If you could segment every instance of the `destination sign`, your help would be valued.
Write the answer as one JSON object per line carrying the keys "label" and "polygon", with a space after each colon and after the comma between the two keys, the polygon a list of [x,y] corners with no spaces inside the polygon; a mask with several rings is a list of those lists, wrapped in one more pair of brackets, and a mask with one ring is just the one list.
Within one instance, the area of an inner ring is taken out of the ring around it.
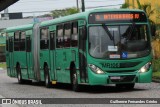
{"label": "destination sign", "polygon": [[95,16],[96,21],[100,21],[111,20],[128,20],[139,19],[140,18],[140,14],[101,14],[99,15],[100,14],[96,15]]}
{"label": "destination sign", "polygon": [[142,12],[125,12],[127,13],[123,12],[112,12],[114,13],[109,12],[107,13],[94,13],[90,14],[89,19],[89,23],[102,23],[109,22],[107,23],[111,22],[113,23],[120,22],[146,22],[147,20],[147,19],[146,15]]}

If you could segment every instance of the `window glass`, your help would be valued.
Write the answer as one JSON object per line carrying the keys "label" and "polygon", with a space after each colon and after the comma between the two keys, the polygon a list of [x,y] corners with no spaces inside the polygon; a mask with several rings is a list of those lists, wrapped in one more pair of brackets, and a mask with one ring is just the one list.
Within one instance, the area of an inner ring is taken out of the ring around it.
{"label": "window glass", "polygon": [[7,32],[6,34],[6,51],[8,51],[9,42],[8,38],[9,40]]}
{"label": "window glass", "polygon": [[50,50],[54,50],[55,46],[54,38],[55,36],[55,32],[50,32]]}
{"label": "window glass", "polygon": [[15,38],[15,40],[19,39],[19,32],[15,32],[14,40]]}
{"label": "window glass", "polygon": [[151,49],[150,48],[150,42],[149,36],[148,29],[147,25],[142,24],[136,25],[132,24],[134,25],[129,24],[131,25],[119,25],[115,26],[111,25],[97,26],[93,26],[89,27],[89,49],[90,55],[96,58],[115,59],[123,59],[136,58],[143,57],[149,54]]}
{"label": "window glass", "polygon": [[71,39],[70,40],[71,32],[71,24],[69,23],[67,24],[65,24],[64,37],[64,47],[70,47]]}
{"label": "window glass", "polygon": [[26,37],[26,50],[27,52],[31,52],[31,41],[30,37]]}
{"label": "window glass", "polygon": [[72,33],[71,46],[73,47],[77,47],[78,45],[78,24],[79,23],[75,22],[73,23],[72,24]]}
{"label": "window glass", "polygon": [[9,40],[9,52],[13,52],[13,37],[10,37]]}
{"label": "window glass", "polygon": [[25,51],[25,32],[20,32],[20,36],[19,47],[19,51]]}
{"label": "window glass", "polygon": [[44,29],[41,29],[41,39],[48,39],[48,31],[45,27]]}
{"label": "window glass", "polygon": [[48,49],[49,48],[49,44],[48,33],[48,29],[47,28],[43,28],[42,30],[41,28],[40,36],[41,34],[40,38],[41,36],[40,41],[40,49]]}
{"label": "window glass", "polygon": [[58,25],[57,28],[57,32],[56,43],[56,47],[59,48],[63,48],[63,25]]}
{"label": "window glass", "polygon": [[19,32],[15,32],[14,37],[14,51],[19,51],[20,50],[19,47],[20,49],[19,45],[20,47],[19,43],[20,35],[19,37]]}
{"label": "window glass", "polygon": [[25,34],[26,36],[25,32],[21,32],[21,39],[25,39]]}

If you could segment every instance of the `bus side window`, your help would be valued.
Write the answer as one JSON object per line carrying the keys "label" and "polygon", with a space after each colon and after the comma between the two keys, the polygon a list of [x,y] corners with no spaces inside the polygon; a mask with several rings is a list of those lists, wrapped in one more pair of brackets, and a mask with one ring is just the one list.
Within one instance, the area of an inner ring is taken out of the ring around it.
{"label": "bus side window", "polygon": [[55,48],[55,44],[54,40],[55,36],[55,32],[50,32],[50,50],[54,50]]}
{"label": "bus side window", "polygon": [[19,47],[19,51],[25,51],[25,32],[20,32],[20,36]]}
{"label": "bus side window", "polygon": [[13,37],[10,37],[9,40],[9,52],[13,52]]}
{"label": "bus side window", "polygon": [[57,27],[57,31],[56,44],[56,48],[63,48],[63,25],[58,25]]}
{"label": "bus side window", "polygon": [[48,29],[47,28],[43,28],[42,30],[41,28],[40,37],[40,49],[49,49],[49,44],[48,33]]}
{"label": "bus side window", "polygon": [[14,51],[19,51],[19,45],[20,47],[19,42],[20,38],[19,34],[19,30],[18,32],[15,32],[14,35]]}
{"label": "bus side window", "polygon": [[8,49],[9,43],[9,38],[7,33],[6,36],[6,51],[10,50]]}
{"label": "bus side window", "polygon": [[30,37],[26,37],[26,52],[31,52],[31,41]]}
{"label": "bus side window", "polygon": [[73,22],[72,25],[72,29],[71,42],[71,46],[73,47],[77,47],[78,45],[78,22]]}
{"label": "bus side window", "polygon": [[64,25],[64,47],[70,47],[71,39],[71,25],[72,24],[68,23]]}
{"label": "bus side window", "polygon": [[86,45],[85,47],[86,41],[84,40],[84,36],[86,36],[85,33],[86,29],[84,25],[83,27],[79,29],[79,48],[83,50],[84,52],[86,49]]}

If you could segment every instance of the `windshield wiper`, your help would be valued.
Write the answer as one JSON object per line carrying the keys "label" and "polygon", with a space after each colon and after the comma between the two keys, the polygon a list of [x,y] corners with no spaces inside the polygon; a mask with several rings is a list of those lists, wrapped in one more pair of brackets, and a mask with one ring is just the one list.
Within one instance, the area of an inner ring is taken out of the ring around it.
{"label": "windshield wiper", "polygon": [[111,41],[112,39],[113,41],[113,37],[109,30],[107,26],[104,25],[106,24],[102,24],[102,28],[103,27],[105,31],[108,35]]}
{"label": "windshield wiper", "polygon": [[128,39],[129,41],[131,37],[133,32],[135,29],[135,23],[133,23],[131,27],[131,29],[128,35]]}
{"label": "windshield wiper", "polygon": [[114,30],[113,33],[113,37],[109,30],[107,26],[104,24],[102,24],[102,28],[103,27],[105,31],[108,35],[111,41],[112,40],[115,47],[114,33]]}
{"label": "windshield wiper", "polygon": [[112,35],[113,39],[113,43],[115,47],[115,41],[114,34],[114,30],[113,32],[113,37]]}

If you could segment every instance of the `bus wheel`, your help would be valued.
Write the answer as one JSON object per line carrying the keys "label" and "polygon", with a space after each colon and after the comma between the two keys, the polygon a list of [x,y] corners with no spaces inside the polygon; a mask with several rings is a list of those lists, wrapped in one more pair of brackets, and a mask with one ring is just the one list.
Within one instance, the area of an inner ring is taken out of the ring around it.
{"label": "bus wheel", "polygon": [[19,84],[23,84],[24,82],[24,80],[22,78],[20,66],[18,65],[16,69],[17,69],[17,76],[18,82]]}
{"label": "bus wheel", "polygon": [[45,80],[45,84],[46,88],[50,88],[51,86],[50,78],[49,73],[48,66],[45,66],[44,71],[45,75],[44,73],[45,77],[44,76]]}
{"label": "bus wheel", "polygon": [[80,86],[78,84],[78,80],[76,72],[75,71],[72,75],[72,87],[73,91],[78,92],[80,91]]}
{"label": "bus wheel", "polygon": [[131,83],[127,84],[116,84],[116,87],[119,88],[125,88],[129,90],[132,90],[134,88],[135,84],[136,83]]}

